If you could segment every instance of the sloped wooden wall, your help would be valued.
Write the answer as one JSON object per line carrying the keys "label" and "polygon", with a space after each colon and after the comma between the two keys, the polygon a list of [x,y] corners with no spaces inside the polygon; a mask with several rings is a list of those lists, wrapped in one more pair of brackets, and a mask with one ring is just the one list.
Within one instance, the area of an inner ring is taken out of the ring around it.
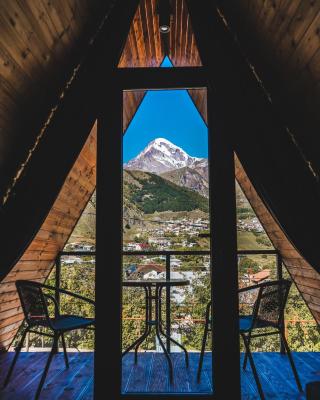
{"label": "sloped wooden wall", "polygon": [[320,178],[320,161],[318,149],[320,116],[319,112],[320,102],[320,0],[231,0],[227,1],[217,0],[225,17],[236,34],[243,51],[254,66],[265,87],[270,94],[273,103],[287,125],[314,172]]}
{"label": "sloped wooden wall", "polygon": [[95,124],[87,140],[72,169],[68,175],[58,196],[53,206],[36,236],[19,261],[0,284],[0,350],[7,349],[11,343],[19,327],[23,320],[23,316],[15,285],[15,281],[19,279],[27,279],[42,282],[47,278],[55,262],[57,255],[63,248],[74,228],[93,192],[96,184],[96,124]]}
{"label": "sloped wooden wall", "polygon": [[30,150],[34,145],[51,110],[57,103],[66,83],[73,75],[74,69],[82,59],[89,42],[110,5],[111,0],[55,0],[51,1],[35,0],[8,0],[0,2],[0,132],[0,205],[4,200],[5,194],[20,168],[26,161]]}
{"label": "sloped wooden wall", "polygon": [[320,274],[314,270],[311,265],[307,263],[286,237],[280,226],[268,210],[260,198],[245,172],[239,160],[236,157],[236,178],[241,188],[246,196],[275,248],[280,252],[284,264],[296,285],[317,323],[320,323]]}

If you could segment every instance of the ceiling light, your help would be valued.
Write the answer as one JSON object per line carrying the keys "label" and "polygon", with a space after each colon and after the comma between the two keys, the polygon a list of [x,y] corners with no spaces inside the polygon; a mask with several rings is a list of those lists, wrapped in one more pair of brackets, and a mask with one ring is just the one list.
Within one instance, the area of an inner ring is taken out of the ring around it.
{"label": "ceiling light", "polygon": [[160,27],[160,32],[163,33],[168,33],[170,30],[170,26],[169,26],[165,24],[161,24]]}
{"label": "ceiling light", "polygon": [[158,7],[159,23],[159,28],[161,33],[165,34],[170,32],[170,25],[171,11],[170,0],[158,0]]}

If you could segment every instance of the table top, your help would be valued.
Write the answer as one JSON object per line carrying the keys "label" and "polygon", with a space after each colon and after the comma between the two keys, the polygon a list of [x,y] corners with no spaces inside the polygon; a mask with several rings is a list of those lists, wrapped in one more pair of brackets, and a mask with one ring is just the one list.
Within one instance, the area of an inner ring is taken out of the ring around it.
{"label": "table top", "polygon": [[167,287],[174,286],[185,286],[190,284],[190,281],[186,279],[169,279],[171,280],[163,279],[142,279],[140,280],[124,280],[123,282],[123,286],[133,287],[137,287],[158,286],[163,286]]}

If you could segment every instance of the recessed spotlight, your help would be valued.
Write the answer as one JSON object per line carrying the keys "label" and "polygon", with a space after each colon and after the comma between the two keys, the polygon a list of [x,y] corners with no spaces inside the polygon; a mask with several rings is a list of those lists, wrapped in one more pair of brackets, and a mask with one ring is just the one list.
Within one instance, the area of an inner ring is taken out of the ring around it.
{"label": "recessed spotlight", "polygon": [[169,32],[170,32],[170,28],[171,10],[170,0],[158,0],[157,10],[159,17],[159,28],[161,33],[165,34]]}
{"label": "recessed spotlight", "polygon": [[165,25],[160,25],[160,32],[163,33],[168,33],[170,30],[170,26],[163,24]]}

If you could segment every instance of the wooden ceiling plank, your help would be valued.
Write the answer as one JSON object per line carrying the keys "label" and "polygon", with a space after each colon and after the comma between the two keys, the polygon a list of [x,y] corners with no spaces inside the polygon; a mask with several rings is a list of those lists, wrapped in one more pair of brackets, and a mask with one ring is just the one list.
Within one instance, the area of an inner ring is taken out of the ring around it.
{"label": "wooden ceiling plank", "polygon": [[281,7],[284,2],[284,0],[268,0],[266,1],[264,9],[260,15],[259,26],[261,22],[263,25],[264,23],[265,30],[268,34],[266,35],[269,35],[269,29],[273,26],[274,22],[279,14]]}
{"label": "wooden ceiling plank", "polygon": [[[130,65],[133,67],[138,66],[139,64],[139,57],[136,40],[135,40],[134,36],[133,27],[132,26],[132,31],[130,35],[129,33],[128,39],[128,43],[129,45],[127,50],[126,51],[126,55],[125,60],[128,60],[128,65]],[[127,65],[126,62],[122,65],[125,67]],[[130,61],[131,59],[131,63]]]}
{"label": "wooden ceiling plank", "polygon": [[176,17],[176,1],[174,0],[171,3],[171,11],[172,13],[170,17],[170,24],[169,41],[169,45],[168,56],[173,65],[175,64],[174,59],[175,38],[175,34],[176,20],[175,15]]}
{"label": "wooden ceiling plank", "polygon": [[28,251],[24,254],[23,255],[20,260],[25,261],[34,261],[47,260],[52,261],[56,256],[56,252],[52,251],[38,251],[34,250],[36,251]]}
{"label": "wooden ceiling plank", "polygon": [[10,327],[8,330],[11,330],[11,327],[13,324],[18,323],[24,319],[24,314],[20,311],[19,313],[11,317],[4,320],[0,321],[0,332],[3,333],[1,332],[5,333],[5,327]]}
{"label": "wooden ceiling plank", "polygon": [[137,54],[135,54],[135,49],[134,45],[131,42],[131,36],[129,33],[126,44],[121,56],[118,67],[126,66],[127,65],[133,67],[135,64],[137,60]]}
{"label": "wooden ceiling plank", "polygon": [[148,25],[147,17],[146,14],[145,3],[144,1],[140,3],[139,7],[140,25],[140,29],[143,35],[143,39],[146,52],[146,59],[150,61],[146,64],[151,67],[153,67],[157,66],[155,61],[154,52],[155,51],[152,51],[151,41],[151,37]]}
{"label": "wooden ceiling plank", "polygon": [[176,67],[181,66],[181,28],[182,16],[183,4],[183,0],[176,0],[177,4],[177,10],[176,8],[177,13],[176,24],[177,24],[175,32],[175,65]]}
{"label": "wooden ceiling plank", "polygon": [[148,67],[150,63],[150,59],[148,57],[148,47],[147,42],[145,39],[143,26],[142,22],[141,11],[141,7],[139,6],[137,10],[136,18],[134,20],[135,33],[137,41],[141,62],[141,66],[146,67]]}
{"label": "wooden ceiling plank", "polygon": [[186,60],[188,60],[188,62],[191,66],[191,49],[192,33],[191,22],[189,13],[188,12],[187,19],[187,23],[186,21],[187,28],[186,32],[185,45],[185,50],[184,48],[185,56]]}
{"label": "wooden ceiling plank", "polygon": [[267,25],[267,18],[270,13],[271,10],[275,10],[276,6],[276,2],[273,2],[272,4],[271,0],[262,0],[262,2],[260,6],[256,11],[255,14],[256,14],[256,18],[255,19],[257,24],[263,23],[263,24]]}
{"label": "wooden ceiling plank", "polygon": [[[47,14],[44,11],[40,16],[34,6],[39,4],[39,2],[32,2],[27,4],[19,0],[18,0],[17,4],[26,17],[30,24],[28,34],[28,42],[31,36],[33,40],[36,39],[39,43],[39,60],[44,67],[47,68],[47,65],[52,62],[57,62],[56,56],[52,49],[54,43],[53,38],[51,34],[50,29],[45,19]],[[23,31],[26,27],[22,27]],[[32,46],[32,40],[31,43]]]}
{"label": "wooden ceiling plank", "polygon": [[173,34],[173,46],[170,53],[171,57],[170,57],[173,64],[175,66],[177,65],[178,59],[177,55],[178,51],[177,47],[178,27],[178,16],[179,18],[178,9],[178,1],[180,0],[174,0],[173,3],[174,4],[173,23],[172,36]]}
{"label": "wooden ceiling plank", "polygon": [[[262,0],[254,0],[256,1],[251,1],[249,2],[248,13],[251,18],[258,21],[258,18],[260,13],[263,8],[264,2],[266,1]],[[261,21],[260,22],[261,24]],[[263,24],[263,21],[262,22]]]}
{"label": "wooden ceiling plank", "polygon": [[155,39],[155,30],[154,32],[152,13],[151,9],[150,9],[152,2],[148,1],[148,4],[145,0],[142,5],[141,3],[141,8],[143,8],[143,13],[145,16],[145,22],[147,29],[148,39],[150,50],[150,56],[152,59],[152,66],[154,67],[159,66],[158,58],[159,60],[158,53],[159,53],[156,48]]}
{"label": "wooden ceiling plank", "polygon": [[307,65],[304,67],[307,68],[310,73],[310,80],[313,82],[319,82],[320,80],[320,49],[318,49]]}
{"label": "wooden ceiling plank", "polygon": [[21,313],[22,309],[21,305],[18,305],[16,308],[3,311],[1,312],[0,310],[0,321],[2,321],[6,319],[8,319],[14,316],[18,313]]}
{"label": "wooden ceiling plank", "polygon": [[39,1],[27,3],[22,0],[16,0],[21,12],[23,12],[30,24],[30,28],[35,36],[43,43],[42,55],[42,59],[47,62],[52,58],[56,59],[55,58],[55,54],[52,50],[56,42],[54,34],[54,28],[47,14],[45,9],[42,7],[42,3]]}
{"label": "wooden ceiling plank", "polygon": [[13,331],[17,331],[15,330],[18,329],[20,325],[23,320],[23,316],[21,315],[20,314],[20,319],[16,322],[11,323],[8,325],[6,325],[0,324],[0,338],[1,336]]}
{"label": "wooden ceiling plank", "polygon": [[278,44],[276,51],[276,55],[283,64],[283,66],[291,64],[291,59],[295,51],[298,47],[300,42],[303,38],[309,28],[320,10],[320,0],[316,0],[315,2],[310,2],[306,1],[300,4],[299,8],[297,10],[282,39]]}
{"label": "wooden ceiling plank", "polygon": [[[35,21],[37,22],[42,33],[41,37],[45,40],[49,50],[50,54],[50,59],[55,53],[57,58],[61,53],[63,49],[62,43],[59,39],[59,37],[55,27],[46,9],[43,4],[42,0],[38,0],[40,1],[30,2],[28,4],[31,12],[34,16]],[[19,0],[20,3],[23,0]]]}
{"label": "wooden ceiling plank", "polygon": [[71,43],[73,43],[77,40],[78,40],[77,34],[77,30],[79,26],[79,21],[76,21],[75,18],[74,10],[69,6],[68,0],[55,0],[54,5],[58,13],[60,20],[61,20],[64,27],[64,33],[69,36]]}
{"label": "wooden ceiling plank", "polygon": [[183,56],[183,52],[182,52],[184,44],[183,42],[184,32],[184,23],[186,19],[186,14],[187,16],[184,0],[180,0],[181,2],[181,6],[178,31],[179,32],[178,37],[178,45],[179,53],[178,51],[179,66],[188,66],[184,63]]}
{"label": "wooden ceiling plank", "polygon": [[37,64],[42,68],[43,58],[42,53],[47,50],[42,41],[34,32],[27,14],[25,10],[21,10],[17,2],[12,0],[9,7],[4,8],[0,14],[1,22],[1,34],[6,34],[6,38],[10,35],[13,40],[17,42],[16,48],[20,48],[21,55],[25,58],[29,57],[34,59]]}
{"label": "wooden ceiling plank", "polygon": [[[87,18],[89,14],[82,14],[82,7],[77,6],[83,2],[71,0],[67,0],[66,5],[68,20],[69,29],[68,31],[72,38],[72,42],[75,43],[79,42],[84,39],[83,33],[86,33],[87,28],[88,24],[88,18]],[[58,0],[64,5],[65,0]]]}
{"label": "wooden ceiling plank", "polygon": [[191,46],[192,50],[191,59],[191,65],[193,66],[197,65],[197,60],[199,57],[199,55],[197,49],[197,45],[196,40],[194,34],[192,34]]}
{"label": "wooden ceiling plank", "polygon": [[150,0],[148,1],[144,1],[145,11],[146,13],[148,26],[150,37],[152,48],[152,53],[154,58],[155,56],[155,65],[153,66],[158,66],[162,60],[161,53],[161,46],[160,39],[158,35],[158,29],[156,25],[156,21],[157,17],[155,13],[155,4],[154,0]]}
{"label": "wooden ceiling plank", "polygon": [[34,56],[29,46],[23,42],[20,36],[13,28],[10,24],[9,25],[0,13],[0,20],[2,43],[2,50],[8,54],[15,63],[19,65],[19,67],[27,73],[29,77],[29,80],[33,82],[37,86],[39,85],[38,81],[40,76],[42,78],[44,69],[40,62]]}
{"label": "wooden ceiling plank", "polygon": [[145,65],[145,54],[144,54],[142,49],[140,46],[141,43],[138,42],[138,37],[136,36],[140,34],[138,33],[137,28],[137,23],[135,19],[136,18],[134,18],[132,26],[132,33],[131,38],[133,43],[136,48],[137,58],[137,65],[136,63],[135,67],[141,67]]}
{"label": "wooden ceiling plank", "polygon": [[46,2],[45,0],[41,0],[44,7],[46,8],[48,16],[49,16],[52,22],[55,27],[58,37],[58,40],[62,42],[65,48],[70,46],[72,42],[72,38],[70,35],[69,30],[69,26],[65,26],[59,14],[59,7],[57,10],[57,6],[55,2]]}
{"label": "wooden ceiling plank", "polygon": [[10,301],[17,299],[18,295],[16,288],[12,289],[14,290],[8,291],[6,292],[1,294],[1,302],[5,302]]}
{"label": "wooden ceiling plank", "polygon": [[29,271],[18,271],[17,273],[13,272],[10,273],[3,281],[3,283],[11,282],[15,283],[17,279],[33,280],[36,279],[46,279],[48,275],[49,269],[50,268],[45,268],[47,269],[39,270],[41,269]]}
{"label": "wooden ceiling plank", "polygon": [[[6,81],[0,77],[1,90],[0,101],[1,106],[0,107],[0,111],[4,119],[0,123],[6,121],[6,122],[11,122],[11,119],[20,108],[22,100],[14,87],[10,87],[10,81]],[[10,129],[18,127],[18,121],[14,121],[12,124],[10,123]]]}
{"label": "wooden ceiling plank", "polygon": [[[17,298],[15,300],[11,300],[6,302],[1,302],[0,305],[0,311],[2,312],[8,310],[13,309],[19,306],[20,305],[20,301],[17,294]],[[0,339],[1,341],[1,337]]]}
{"label": "wooden ceiling plank", "polygon": [[281,39],[285,33],[296,12],[296,11],[303,0],[284,0],[280,5],[278,12],[273,20],[271,25],[269,26],[268,33],[271,42],[275,45],[280,42]]}
{"label": "wooden ceiling plank", "polygon": [[292,55],[290,59],[290,64],[293,68],[297,70],[301,70],[312,58],[318,50],[320,46],[320,11],[308,29],[305,33]]}
{"label": "wooden ceiling plank", "polygon": [[[58,210],[53,206],[49,214],[44,222],[45,225],[47,223],[52,224],[55,222],[56,225],[60,225],[63,226],[63,224],[70,225],[71,222],[72,224],[73,219],[62,212]],[[44,227],[46,226],[44,225],[43,224],[39,232],[41,231],[40,236],[44,230],[44,234],[53,235],[55,236],[57,234],[56,232],[52,232]]]}
{"label": "wooden ceiling plank", "polygon": [[[21,260],[16,264],[17,265],[13,268],[18,270],[21,269],[21,270],[25,269],[27,270],[35,268],[36,269],[42,269],[47,268],[48,264],[48,261],[46,260],[39,260],[35,262],[33,260],[25,261]],[[52,262],[51,260],[50,262]]]}

